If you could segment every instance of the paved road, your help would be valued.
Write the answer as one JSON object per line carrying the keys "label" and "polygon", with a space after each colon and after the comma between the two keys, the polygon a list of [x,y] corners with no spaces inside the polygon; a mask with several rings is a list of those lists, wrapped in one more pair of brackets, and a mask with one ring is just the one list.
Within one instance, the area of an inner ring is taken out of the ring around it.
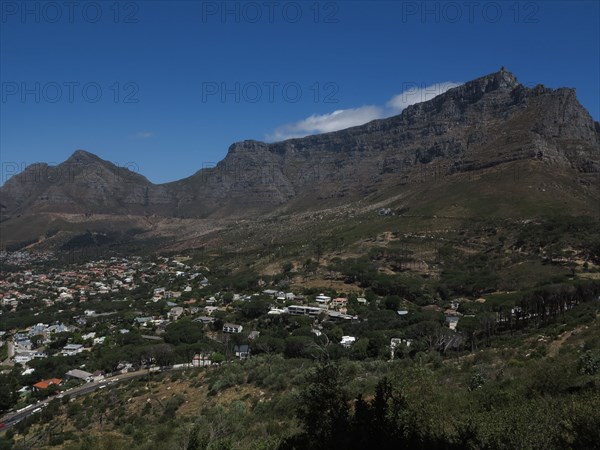
{"label": "paved road", "polygon": [[[63,392],[57,396],[50,397],[28,406],[20,410],[13,412],[7,414],[0,419],[0,423],[6,425],[0,431],[4,431],[13,426],[22,420],[46,407],[49,402],[56,398],[61,398],[68,395],[72,398],[88,394],[97,390],[109,387],[117,383],[149,374],[149,370],[145,369],[117,375],[112,377],[108,377],[100,381],[94,382],[89,382],[82,385]],[[157,372],[163,372],[171,370],[180,370],[188,367],[173,367],[173,368],[156,371]]]}

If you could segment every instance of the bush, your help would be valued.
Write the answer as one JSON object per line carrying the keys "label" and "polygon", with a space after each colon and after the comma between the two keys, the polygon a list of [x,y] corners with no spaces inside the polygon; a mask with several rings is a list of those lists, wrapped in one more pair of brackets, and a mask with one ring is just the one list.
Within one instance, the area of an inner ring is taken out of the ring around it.
{"label": "bush", "polygon": [[580,373],[588,375],[593,375],[597,373],[600,369],[600,355],[597,353],[589,350],[580,356],[579,361],[578,368]]}

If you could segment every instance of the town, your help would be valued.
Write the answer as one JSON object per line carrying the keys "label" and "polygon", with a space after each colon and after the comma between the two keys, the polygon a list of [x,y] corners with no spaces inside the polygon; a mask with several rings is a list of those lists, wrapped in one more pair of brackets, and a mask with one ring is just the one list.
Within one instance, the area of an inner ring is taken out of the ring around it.
{"label": "town", "polygon": [[113,257],[80,264],[57,265],[48,254],[4,253],[0,257],[4,265],[0,277],[2,376],[12,380],[13,393],[1,405],[3,410],[23,408],[50,397],[70,393],[72,389],[114,378],[120,374],[208,366],[249,358],[256,354],[280,354],[288,358],[310,358],[324,349],[335,358],[346,357],[359,360],[373,358],[388,360],[430,350],[442,353],[476,346],[477,329],[518,327],[518,323],[535,319],[542,315],[567,311],[578,303],[578,296],[564,296],[557,305],[547,304],[542,311],[524,311],[520,305],[491,314],[477,309],[485,306],[486,298],[455,298],[440,304],[417,305],[395,295],[381,297],[368,290],[362,295],[306,288],[300,293],[285,291],[257,279],[258,290],[244,289],[237,291],[223,288],[223,282],[212,282],[209,267],[191,262],[189,257]]}
{"label": "town", "polygon": [[[324,329],[335,329],[336,340],[341,349],[349,350],[357,341],[357,336],[344,335],[336,324],[343,322],[352,323],[360,321],[359,311],[368,307],[367,298],[355,296],[332,296],[322,293],[306,295],[269,288],[247,293],[215,292],[211,288],[209,268],[186,264],[185,258],[156,257],[151,260],[138,257],[116,257],[63,268],[54,268],[50,256],[3,252],[0,258],[13,269],[1,271],[0,284],[2,366],[4,374],[18,372],[21,383],[9,406],[22,407],[81,385],[100,381],[117,374],[161,367],[196,367],[222,363],[229,359],[246,359],[253,353],[282,352],[291,357],[305,355],[311,345],[326,344],[328,339]],[[396,345],[410,346],[412,340],[396,337],[389,339],[387,351],[393,356]],[[278,337],[262,328],[279,326]],[[399,319],[409,311],[397,311]],[[453,318],[459,313],[451,309]],[[450,328],[456,323],[448,321]]]}

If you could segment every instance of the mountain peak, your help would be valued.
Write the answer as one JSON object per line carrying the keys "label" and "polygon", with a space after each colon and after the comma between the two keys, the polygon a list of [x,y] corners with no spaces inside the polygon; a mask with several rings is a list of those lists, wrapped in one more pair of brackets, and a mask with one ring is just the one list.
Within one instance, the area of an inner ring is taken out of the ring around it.
{"label": "mountain peak", "polygon": [[95,161],[100,161],[101,159],[96,155],[85,150],[78,149],[64,162],[72,162],[79,163]]}
{"label": "mountain peak", "polygon": [[515,75],[502,66],[499,71],[489,74],[466,83],[465,86],[471,87],[475,87],[482,90],[483,92],[487,92],[495,90],[511,90],[520,85]]}

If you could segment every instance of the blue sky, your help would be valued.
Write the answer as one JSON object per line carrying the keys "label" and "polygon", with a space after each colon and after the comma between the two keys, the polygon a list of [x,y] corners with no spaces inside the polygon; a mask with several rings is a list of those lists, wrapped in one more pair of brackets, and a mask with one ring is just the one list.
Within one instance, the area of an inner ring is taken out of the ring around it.
{"label": "blue sky", "polygon": [[0,106],[1,184],[15,169],[39,161],[59,163],[77,149],[86,149],[118,164],[134,167],[154,182],[165,182],[183,178],[222,159],[233,142],[246,139],[272,140],[341,128],[400,112],[406,104],[428,99],[454,85],[498,70],[502,65],[514,73],[522,84],[576,87],[579,100],[597,121],[600,117],[600,7],[598,2],[485,2],[312,2],[210,2],[196,1],[16,2],[1,0],[0,42],[2,96]]}

